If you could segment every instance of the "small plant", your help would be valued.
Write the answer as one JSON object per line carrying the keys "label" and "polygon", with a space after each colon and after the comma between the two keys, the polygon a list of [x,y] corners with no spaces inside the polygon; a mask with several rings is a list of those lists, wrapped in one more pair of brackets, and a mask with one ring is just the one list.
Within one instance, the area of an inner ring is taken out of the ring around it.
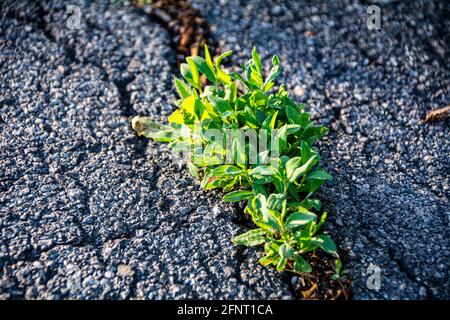
{"label": "small plant", "polygon": [[347,270],[342,270],[342,263],[340,259],[336,259],[333,266],[334,272],[331,276],[330,278],[335,281],[338,281],[342,279],[344,275],[349,271]]}
{"label": "small plant", "polygon": [[196,56],[186,58],[186,63],[181,64],[181,74],[184,80],[175,77],[174,84],[180,98],[177,102],[178,108],[168,119],[169,125],[158,124],[145,117],[135,117],[132,121],[132,126],[139,134],[157,141],[167,142],[174,151],[185,153],[190,172],[196,177],[201,179],[201,186],[206,189],[220,188],[226,193],[223,200],[231,202],[247,201],[244,212],[250,215],[257,228],[237,236],[232,241],[237,245],[253,246],[264,245],[265,255],[259,260],[263,266],[274,265],[279,272],[289,268],[296,272],[310,273],[312,269],[303,254],[320,249],[337,257],[336,246],[329,236],[319,232],[327,217],[326,211],[318,217],[317,213],[321,211],[321,201],[312,197],[323,183],[333,178],[319,167],[320,154],[311,146],[328,132],[327,128],[313,123],[303,105],[292,102],[282,84],[275,93],[270,93],[276,78],[282,73],[278,56],[272,57],[272,65],[268,75],[264,77],[261,59],[255,48],[252,52],[252,57],[242,68],[242,74],[225,71],[221,62],[233,52],[224,52],[213,61],[205,45],[205,58]]}

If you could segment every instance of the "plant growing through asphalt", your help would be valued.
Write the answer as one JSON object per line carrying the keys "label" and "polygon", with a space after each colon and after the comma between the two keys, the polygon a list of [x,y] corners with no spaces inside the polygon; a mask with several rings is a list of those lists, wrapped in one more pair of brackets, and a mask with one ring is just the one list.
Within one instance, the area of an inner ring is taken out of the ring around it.
{"label": "plant growing through asphalt", "polygon": [[[329,236],[319,232],[327,217],[326,211],[319,216],[321,201],[312,197],[322,184],[333,178],[319,167],[320,155],[312,146],[328,132],[327,128],[313,123],[303,105],[292,102],[282,84],[276,92],[271,92],[275,79],[282,73],[278,56],[272,57],[272,65],[268,75],[264,77],[261,59],[255,48],[252,52],[252,57],[242,68],[242,74],[226,71],[222,66],[222,61],[233,53],[229,51],[218,56],[214,61],[205,45],[205,58],[195,56],[187,58],[180,68],[183,79],[175,78],[174,83],[180,98],[177,102],[178,109],[168,117],[169,125],[158,124],[146,117],[135,117],[132,121],[132,126],[139,134],[157,141],[167,142],[174,152],[185,154],[188,167],[193,176],[201,179],[201,186],[206,189],[220,188],[225,192],[224,201],[233,202],[246,201],[244,212],[250,215],[257,228],[236,236],[232,241],[237,245],[253,246],[264,245],[265,255],[259,260],[263,266],[274,265],[278,271],[288,269],[297,272],[309,273],[312,269],[304,254],[319,249],[337,257],[336,246]],[[252,137],[257,137],[258,149]]]}

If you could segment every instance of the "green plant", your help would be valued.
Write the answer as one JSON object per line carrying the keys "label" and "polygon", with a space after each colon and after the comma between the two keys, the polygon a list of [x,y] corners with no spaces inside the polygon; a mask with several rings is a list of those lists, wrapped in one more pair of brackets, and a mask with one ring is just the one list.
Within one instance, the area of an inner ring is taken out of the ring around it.
{"label": "green plant", "polygon": [[330,278],[335,281],[337,281],[341,280],[343,276],[347,273],[348,273],[348,270],[342,270],[342,263],[340,259],[335,259],[333,268],[334,272],[331,276]]}
{"label": "green plant", "polygon": [[[226,193],[223,200],[233,202],[246,201],[245,213],[249,214],[257,228],[233,238],[234,244],[250,246],[264,245],[265,256],[259,260],[264,266],[273,265],[280,271],[288,267],[297,272],[311,272],[311,267],[304,257],[305,253],[319,249],[336,256],[336,246],[329,236],[318,233],[326,219],[326,211],[319,218],[316,213],[321,211],[321,201],[312,197],[320,186],[332,177],[319,167],[320,154],[311,146],[328,132],[327,128],[313,123],[303,105],[292,102],[282,84],[275,93],[268,93],[274,86],[274,81],[282,73],[279,57],[274,56],[269,74],[264,78],[261,58],[254,47],[252,57],[242,68],[242,74],[225,71],[221,62],[233,52],[224,52],[213,61],[205,45],[205,57],[188,57],[180,67],[183,80],[175,77],[174,84],[180,98],[177,102],[178,108],[168,119],[169,125],[158,124],[145,117],[135,117],[132,121],[132,126],[139,134],[158,141],[167,142],[175,152],[187,152],[188,167],[193,176],[201,179],[201,186],[206,189],[220,188]],[[258,146],[266,144],[267,149],[258,149],[253,140],[245,136],[246,132],[257,133]]]}

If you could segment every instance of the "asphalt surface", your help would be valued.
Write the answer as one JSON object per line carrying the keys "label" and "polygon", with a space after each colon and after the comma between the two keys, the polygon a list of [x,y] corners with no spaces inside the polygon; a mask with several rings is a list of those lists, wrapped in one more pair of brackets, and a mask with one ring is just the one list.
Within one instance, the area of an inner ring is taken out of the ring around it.
{"label": "asphalt surface", "polygon": [[[137,10],[103,1],[94,3],[82,1],[2,1],[0,9],[0,298],[90,299],[255,298],[291,299],[291,284],[279,274],[256,263],[261,252],[233,247],[229,238],[245,229],[238,223],[239,209],[221,202],[219,194],[201,191],[183,166],[173,160],[167,147],[136,138],[128,119],[136,113],[163,120],[173,108],[172,76],[177,74],[176,57],[165,28]],[[284,66],[284,79],[298,101],[305,101],[314,118],[332,128],[322,145],[323,165],[336,177],[320,194],[331,217],[328,229],[337,241],[353,280],[354,299],[377,298],[381,299],[450,298],[449,245],[449,120],[426,125],[422,121],[428,111],[449,104],[448,46],[450,25],[448,5],[440,2],[396,2],[381,6],[382,30],[370,32],[365,26],[367,4],[361,1],[332,4],[268,1],[221,1],[219,5],[200,0],[194,3],[210,24],[221,51],[233,49],[236,63],[244,61],[255,44],[265,57],[278,53]],[[368,289],[366,269],[371,263],[381,268],[381,288]],[[81,11],[80,26],[69,28],[68,5],[78,5]]]}
{"label": "asphalt surface", "polygon": [[[197,1],[196,5],[210,23],[221,50],[232,50],[236,53],[235,61],[244,61],[249,58],[249,49],[255,45],[267,59],[278,53],[284,67],[284,81],[300,102],[306,102],[315,119],[330,127],[331,131],[321,148],[323,155],[323,165],[336,179],[324,187],[321,193],[331,217],[330,231],[338,241],[354,282],[353,293],[356,299],[395,299],[450,298],[449,239],[449,206],[450,139],[449,120],[432,124],[421,122],[426,114],[433,109],[448,106],[450,97],[449,46],[450,23],[448,2],[398,1],[381,6],[381,30],[368,30],[366,24],[368,3],[353,1],[315,3],[296,1],[221,1],[221,7],[205,1]],[[380,289],[366,284],[372,282],[375,268],[368,269],[371,264],[380,268]]]}

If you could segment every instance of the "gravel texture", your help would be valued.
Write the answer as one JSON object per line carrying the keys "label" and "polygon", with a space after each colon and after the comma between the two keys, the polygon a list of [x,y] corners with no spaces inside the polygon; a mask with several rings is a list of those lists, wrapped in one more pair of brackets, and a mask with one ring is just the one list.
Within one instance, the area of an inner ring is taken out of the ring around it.
{"label": "gravel texture", "polygon": [[[0,4],[0,298],[54,299],[123,298],[167,299],[178,298],[292,298],[291,285],[271,269],[261,267],[257,262],[260,252],[233,247],[229,239],[244,229],[238,224],[238,208],[221,203],[219,194],[203,191],[173,159],[165,146],[136,138],[130,127],[129,116],[141,114],[162,120],[172,109],[173,91],[170,77],[177,73],[176,58],[165,29],[139,11],[105,1],[7,1]],[[331,127],[331,132],[321,147],[325,167],[336,177],[320,194],[331,214],[329,230],[337,240],[354,282],[354,298],[406,299],[423,298],[450,298],[449,249],[449,120],[428,125],[421,122],[428,110],[449,105],[448,49],[450,24],[447,4],[436,2],[395,2],[382,6],[382,31],[368,31],[365,25],[366,2],[308,3],[297,1],[222,1],[218,4],[196,0],[195,4],[209,22],[221,50],[234,49],[236,63],[247,59],[252,45],[257,45],[265,57],[279,53],[285,69],[283,78],[298,100],[306,102],[315,119]],[[365,272],[370,262],[381,268],[381,289],[367,289]],[[81,10],[80,29],[68,29],[68,6],[76,4]]]}
{"label": "gravel texture", "polygon": [[[196,0],[196,6],[210,23],[221,50],[234,50],[234,62],[247,60],[251,49],[255,44],[267,60],[273,54],[279,54],[284,68],[284,80],[297,99],[308,104],[308,109],[318,121],[329,126],[331,131],[326,140],[320,147],[323,153],[323,164],[336,179],[324,187],[321,196],[331,216],[330,231],[337,240],[353,280],[353,299],[395,299],[450,298],[449,204],[450,138],[449,120],[431,124],[421,122],[427,112],[450,104],[449,42],[450,28],[450,6],[443,1],[381,1],[382,30],[370,31],[366,26],[368,3],[356,1],[325,2],[293,1],[247,1],[223,0],[217,5],[207,1]],[[381,269],[381,287],[369,289],[366,283],[372,273],[367,270],[371,263]]]}
{"label": "gravel texture", "polygon": [[[235,222],[238,213],[233,207],[222,205],[218,195],[203,192],[183,168],[173,161],[167,148],[135,137],[130,127],[129,116],[144,113],[160,120],[171,111],[174,94],[171,83],[176,59],[165,30],[138,11],[104,1],[99,3],[48,1],[7,1],[1,3],[0,38],[0,104],[0,298],[53,299],[130,298],[149,299],[196,298],[291,298],[287,285],[271,270],[260,267],[255,256],[233,246],[229,238],[241,230]],[[80,29],[67,29],[68,4],[79,6],[81,11]]]}

